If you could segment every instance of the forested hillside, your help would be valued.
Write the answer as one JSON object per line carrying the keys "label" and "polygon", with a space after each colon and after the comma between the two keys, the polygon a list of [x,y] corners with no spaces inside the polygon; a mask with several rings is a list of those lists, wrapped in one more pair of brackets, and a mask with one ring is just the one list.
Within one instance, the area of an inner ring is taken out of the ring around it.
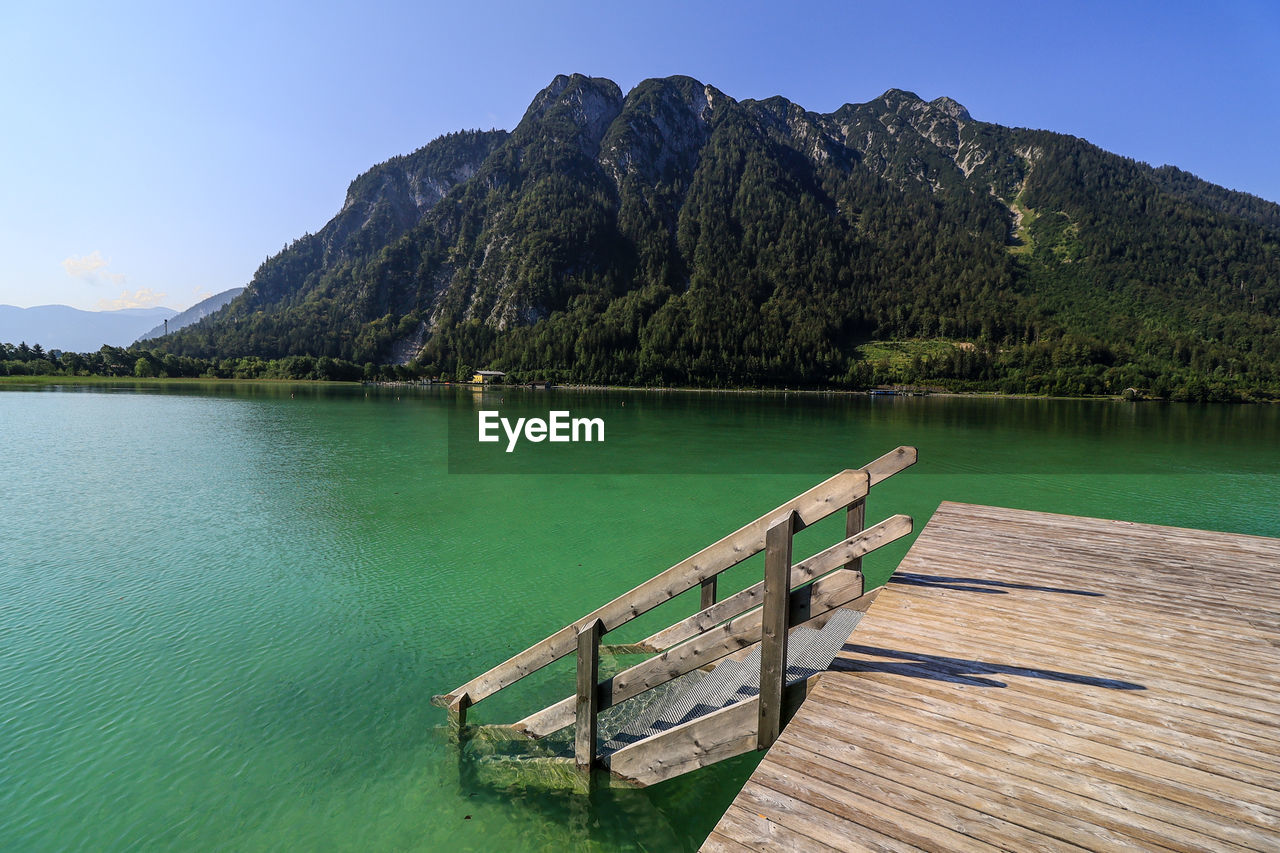
{"label": "forested hillside", "polygon": [[902,90],[822,115],[780,98],[738,101],[686,76],[644,81],[625,96],[610,80],[560,76],[537,95],[513,132],[458,132],[370,170],[351,184],[343,210],[318,234],[305,236],[262,265],[242,295],[215,316],[148,345],[179,355],[202,357],[312,355],[358,362],[411,362],[420,373],[454,375],[476,365],[503,369],[522,379],[651,385],[847,387],[905,383],[1037,393],[1139,393],[1195,399],[1267,395],[1280,389],[1280,206],[1206,183],[1173,167],[1150,168],[1067,135],[981,123],[948,97],[926,102]]}

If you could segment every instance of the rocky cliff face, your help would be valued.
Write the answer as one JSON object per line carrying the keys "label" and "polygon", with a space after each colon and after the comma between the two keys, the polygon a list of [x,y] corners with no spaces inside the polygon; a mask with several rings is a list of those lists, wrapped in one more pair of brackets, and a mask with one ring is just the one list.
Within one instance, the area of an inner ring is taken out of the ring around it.
{"label": "rocky cliff face", "polygon": [[319,233],[305,235],[280,255],[263,264],[246,290],[245,303],[262,309],[289,298],[316,282],[322,273],[354,264],[396,241],[420,222],[453,188],[473,177],[486,158],[508,138],[505,131],[451,133],[408,155],[399,156],[378,165],[356,178],[350,185],[342,209]]}
{"label": "rocky cliff face", "polygon": [[342,209],[324,230],[325,262],[330,264],[354,256],[362,244],[383,245],[408,231],[454,187],[472,177],[492,148],[506,139],[504,131],[487,134],[461,135],[443,138],[411,155],[398,157],[379,165],[357,178],[350,186]]}
{"label": "rocky cliff face", "polygon": [[[281,355],[300,351],[374,361],[405,354],[406,342],[440,343],[461,328],[476,342],[548,327],[557,316],[616,319],[634,344],[647,324],[673,324],[708,350],[743,343],[717,341],[713,325],[744,314],[775,318],[774,335],[811,338],[812,359],[846,347],[861,334],[1005,334],[1006,317],[1029,324],[1069,278],[1074,288],[1118,274],[1108,232],[1143,226],[1135,210],[1166,210],[1177,221],[1165,231],[1209,227],[1206,217],[1231,216],[1231,229],[1274,228],[1280,209],[1177,172],[1148,169],[1061,134],[1013,129],[979,121],[950,97],[927,101],[901,89],[821,115],[780,97],[739,101],[688,76],[646,80],[624,95],[611,80],[560,75],[536,96],[513,132],[457,133],[372,168],[352,182],[342,209],[318,234],[305,236],[260,268],[244,294],[219,314],[171,339],[185,352]],[[1152,236],[1171,263],[1199,269],[1197,280],[1225,305],[1244,304],[1208,261],[1182,250],[1178,239]],[[1039,219],[1043,236],[1040,272],[1017,259],[1024,209],[1058,216]],[[1266,273],[1251,305],[1280,300],[1273,262],[1260,247],[1257,262]],[[1246,244],[1263,246],[1264,236],[1242,231]]]}

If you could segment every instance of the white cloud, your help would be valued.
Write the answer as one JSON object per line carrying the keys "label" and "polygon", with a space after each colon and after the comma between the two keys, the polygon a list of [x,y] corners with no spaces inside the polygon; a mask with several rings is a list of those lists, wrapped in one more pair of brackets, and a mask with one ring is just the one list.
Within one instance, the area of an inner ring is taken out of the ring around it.
{"label": "white cloud", "polygon": [[118,298],[110,300],[104,298],[98,301],[95,309],[106,311],[133,308],[145,308],[159,306],[161,302],[167,298],[167,293],[154,291],[148,288],[142,288],[132,292],[123,290]]}
{"label": "white cloud", "polygon": [[113,287],[124,287],[127,282],[127,276],[121,273],[108,272],[109,260],[102,257],[100,251],[96,250],[87,255],[67,257],[60,263],[68,275],[81,280],[91,285],[109,285]]}
{"label": "white cloud", "polygon": [[96,250],[88,255],[82,256],[71,256],[63,260],[61,264],[68,275],[78,278],[96,278],[97,271],[107,266],[109,262],[101,256],[100,251]]}

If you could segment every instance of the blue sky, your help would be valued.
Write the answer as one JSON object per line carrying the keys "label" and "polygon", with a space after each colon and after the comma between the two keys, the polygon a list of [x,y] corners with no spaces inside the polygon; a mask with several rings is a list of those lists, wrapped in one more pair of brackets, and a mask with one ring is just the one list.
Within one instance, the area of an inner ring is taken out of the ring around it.
{"label": "blue sky", "polygon": [[783,95],[817,112],[872,99],[889,87],[907,88],[926,98],[951,95],[978,119],[1076,134],[1110,150],[1153,164],[1172,163],[1217,183],[1280,202],[1280,2],[1109,2],[1105,3],[807,2],[489,3],[365,2],[38,3],[13,1],[0,5],[0,165],[0,303],[23,306],[60,303],[88,309],[160,304],[183,309],[205,295],[247,283],[260,262],[303,232],[318,230],[339,209],[349,181],[370,166],[457,128],[513,127],[536,92],[560,72],[610,77],[626,90],[646,77],[689,74],[739,99]]}

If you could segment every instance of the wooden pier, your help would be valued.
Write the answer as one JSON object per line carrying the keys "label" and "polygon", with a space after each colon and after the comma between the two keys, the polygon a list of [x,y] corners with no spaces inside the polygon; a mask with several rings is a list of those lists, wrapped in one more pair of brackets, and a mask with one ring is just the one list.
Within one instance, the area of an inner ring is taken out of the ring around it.
{"label": "wooden pier", "polygon": [[829,670],[823,674],[705,843],[702,850],[1280,850],[1280,539],[943,503]]}

